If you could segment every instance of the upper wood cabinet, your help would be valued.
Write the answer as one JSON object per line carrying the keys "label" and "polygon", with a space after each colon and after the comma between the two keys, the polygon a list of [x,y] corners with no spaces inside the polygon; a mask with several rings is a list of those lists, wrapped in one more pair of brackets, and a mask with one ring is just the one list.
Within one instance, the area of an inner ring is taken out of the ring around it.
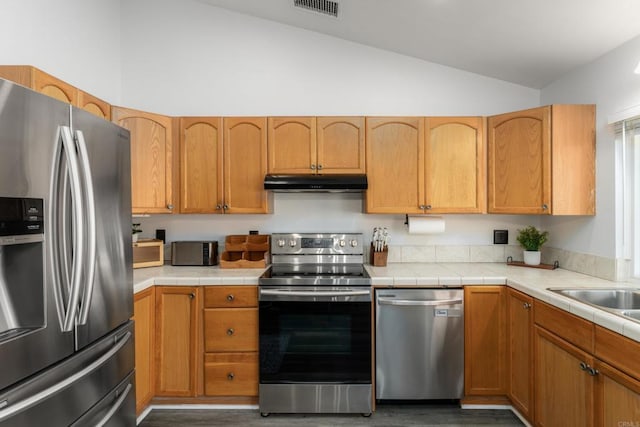
{"label": "upper wood cabinet", "polygon": [[507,330],[506,311],[506,290],[504,286],[465,286],[464,291],[465,341],[465,396],[505,396],[507,392],[507,364],[506,359],[507,343],[506,334]]}
{"label": "upper wood cabinet", "polygon": [[420,117],[366,117],[366,156],[368,187],[366,194],[366,213],[422,213],[424,201],[424,120]]}
{"label": "upper wood cabinet", "polygon": [[223,208],[226,213],[244,213],[249,214],[270,213],[272,193],[264,190],[264,178],[267,173],[267,119],[263,117],[235,117],[224,119],[224,199]]}
{"label": "upper wood cabinet", "polygon": [[181,117],[180,125],[180,213],[222,213],[223,175],[223,131],[221,118],[207,117]]}
{"label": "upper wood cabinet", "polygon": [[534,324],[533,313],[533,298],[509,287],[507,294],[507,333],[508,339],[507,348],[508,384],[508,396],[512,403],[523,416],[530,421],[533,421],[533,404],[534,400],[533,377],[533,328]]}
{"label": "upper wood cabinet", "polygon": [[366,173],[365,162],[365,134],[364,117],[317,117],[317,151],[315,163],[317,174],[362,174]]}
{"label": "upper wood cabinet", "polygon": [[315,156],[316,150],[316,117],[268,117],[268,172],[272,174],[308,174],[316,172]]}
{"label": "upper wood cabinet", "polygon": [[111,106],[107,102],[100,99],[88,93],[78,89],[78,106],[83,109],[97,116],[106,120],[111,120]]}
{"label": "upper wood cabinet", "polygon": [[106,120],[110,120],[110,105],[106,102],[63,81],[43,71],[31,66],[22,65],[14,66],[10,65],[0,66],[0,78],[4,78],[12,81],[59,100],[81,108]]}
{"label": "upper wood cabinet", "polygon": [[488,117],[488,213],[574,215],[595,215],[595,105],[553,105]]}
{"label": "upper wood cabinet", "polygon": [[481,213],[486,211],[486,200],[485,196],[486,180],[486,155],[484,143],[484,120],[480,117],[426,117],[425,122],[425,199],[423,204],[427,213]]}
{"label": "upper wood cabinet", "polygon": [[269,158],[268,171],[272,174],[365,174],[365,153],[364,117],[270,117],[269,122]]}
{"label": "upper wood cabinet", "polygon": [[197,380],[197,339],[199,335],[198,298],[199,288],[182,286],[161,286],[156,288],[156,368],[157,372],[156,385],[156,394],[160,396],[195,396]]}
{"label": "upper wood cabinet", "polygon": [[120,107],[112,107],[112,121],[131,131],[131,165],[132,187],[132,212],[136,214],[157,213],[173,213],[176,203],[177,177],[178,168],[176,150],[174,146],[175,137],[173,133],[177,126],[173,126],[173,119],[169,117]]}

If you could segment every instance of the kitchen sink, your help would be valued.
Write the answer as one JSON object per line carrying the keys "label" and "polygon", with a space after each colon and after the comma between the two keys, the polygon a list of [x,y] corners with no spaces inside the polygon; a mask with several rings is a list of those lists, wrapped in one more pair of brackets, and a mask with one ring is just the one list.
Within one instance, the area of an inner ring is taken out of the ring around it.
{"label": "kitchen sink", "polygon": [[548,290],[594,307],[602,309],[611,313],[640,323],[640,289],[636,288],[609,288],[603,289],[575,288],[571,289],[565,288],[548,288]]}

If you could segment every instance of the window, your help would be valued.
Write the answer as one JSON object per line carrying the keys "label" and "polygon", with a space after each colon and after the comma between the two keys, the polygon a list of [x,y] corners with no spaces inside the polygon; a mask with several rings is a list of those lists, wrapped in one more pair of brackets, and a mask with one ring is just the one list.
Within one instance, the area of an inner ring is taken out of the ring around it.
{"label": "window", "polygon": [[623,226],[622,231],[622,245],[624,258],[631,260],[631,276],[640,279],[640,116],[624,120],[616,123],[616,139],[621,142],[621,158],[619,163],[622,167],[622,215]]}

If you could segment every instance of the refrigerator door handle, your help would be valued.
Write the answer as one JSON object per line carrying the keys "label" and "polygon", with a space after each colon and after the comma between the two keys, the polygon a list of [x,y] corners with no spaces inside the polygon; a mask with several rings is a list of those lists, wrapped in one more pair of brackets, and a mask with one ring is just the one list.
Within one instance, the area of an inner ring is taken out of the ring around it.
{"label": "refrigerator door handle", "polygon": [[84,185],[84,193],[86,205],[86,226],[87,232],[86,236],[87,250],[87,254],[85,284],[78,324],[83,325],[87,323],[93,293],[96,265],[96,251],[97,239],[96,214],[93,182],[86,142],[84,138],[83,132],[79,130],[75,132],[80,163],[83,177],[82,182]]}
{"label": "refrigerator door handle", "polygon": [[0,418],[0,422],[7,420],[16,414],[32,407],[45,400],[51,396],[65,389],[77,381],[80,380],[99,368],[123,348],[132,337],[132,332],[127,332],[111,349],[97,359],[91,364],[62,381],[14,404],[9,405],[7,401],[0,402]]}
{"label": "refrigerator door handle", "polygon": [[[56,147],[53,163],[53,175],[51,181],[50,194],[51,206],[49,210],[52,229],[52,237],[49,244],[54,280],[54,288],[55,300],[62,331],[67,332],[73,331],[76,313],[80,300],[80,293],[82,285],[82,275],[85,252],[85,232],[84,207],[78,159],[71,131],[68,126],[59,126],[57,134]],[[73,231],[68,230],[66,223],[66,209],[68,205],[67,187],[71,190],[72,219]],[[70,263],[71,254],[67,242],[70,233],[73,237],[73,258]],[[68,292],[68,300],[66,306],[64,297]],[[70,279],[68,267],[71,263],[71,275]],[[62,218],[59,217],[62,210]]]}
{"label": "refrigerator door handle", "polygon": [[101,427],[105,426],[124,403],[128,395],[131,391],[133,387],[131,383],[129,383],[121,394],[117,399],[109,410],[105,415],[96,425],[96,427]]}

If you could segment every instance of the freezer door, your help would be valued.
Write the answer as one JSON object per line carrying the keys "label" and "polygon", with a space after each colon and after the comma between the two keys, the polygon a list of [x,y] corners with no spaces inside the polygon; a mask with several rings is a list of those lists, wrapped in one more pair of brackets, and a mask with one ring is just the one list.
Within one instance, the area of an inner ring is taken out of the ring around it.
{"label": "freezer door", "polygon": [[[87,222],[88,247],[82,300],[78,314],[77,335],[77,349],[82,348],[124,323],[133,315],[132,247],[131,242],[131,181],[129,131],[77,108],[72,108],[72,131],[78,147],[78,154],[87,194],[87,215],[94,211],[93,228],[95,233],[91,242],[91,217]],[[95,252],[91,252],[91,245],[95,245]]]}
{"label": "freezer door", "polygon": [[15,310],[14,321],[6,322],[0,332],[0,391],[72,354],[74,347],[74,331],[64,333],[58,315],[54,290],[54,284],[47,242],[51,239],[51,224],[47,222],[50,205],[49,191],[56,140],[61,125],[69,125],[69,105],[0,79],[0,197],[43,199],[44,241],[17,245],[0,245],[0,301],[4,317]]}
{"label": "freezer door", "polygon": [[135,406],[135,392],[134,373],[132,372],[116,387],[106,396],[72,425],[70,427],[84,427],[88,426],[105,427],[113,427],[132,426],[136,425]]}
{"label": "freezer door", "polygon": [[[134,365],[133,322],[130,322],[113,333],[61,363],[14,387],[3,391],[0,395],[0,427],[49,426],[69,426],[93,408],[122,383],[133,371]],[[135,426],[135,404],[126,403],[126,396],[123,400],[123,408],[115,408],[115,413],[119,410],[126,412],[122,419],[130,420],[121,426]],[[118,388],[116,392],[121,390],[119,397],[126,391],[126,386],[124,390]],[[128,395],[134,391],[130,387]]]}

